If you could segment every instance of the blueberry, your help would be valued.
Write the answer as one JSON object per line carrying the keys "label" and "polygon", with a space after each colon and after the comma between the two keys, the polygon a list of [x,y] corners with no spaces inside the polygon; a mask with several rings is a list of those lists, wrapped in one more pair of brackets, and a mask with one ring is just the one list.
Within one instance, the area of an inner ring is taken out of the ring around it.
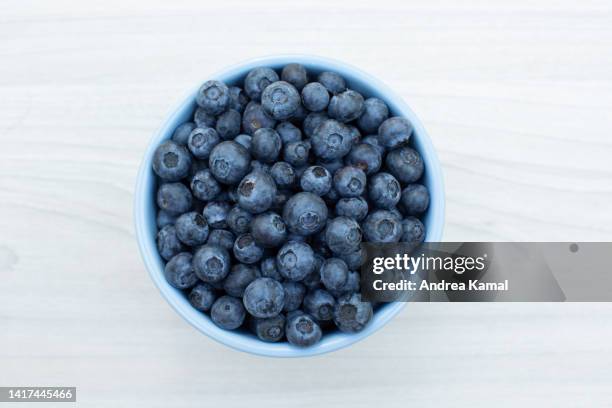
{"label": "blueberry", "polygon": [[296,181],[296,174],[294,168],[289,164],[285,162],[276,162],[271,168],[270,173],[278,188],[290,188],[294,186]]}
{"label": "blueberry", "polygon": [[208,168],[197,172],[195,174],[192,178],[190,184],[191,190],[194,196],[199,199],[203,201],[208,201],[214,199],[221,191],[221,187]]}
{"label": "blueberry", "polygon": [[230,231],[223,229],[213,229],[210,233],[208,238],[206,244],[210,246],[218,246],[223,248],[228,251],[233,249],[233,245],[235,240],[234,234]]}
{"label": "blueberry", "polygon": [[361,295],[357,293],[353,293],[340,298],[334,307],[333,318],[336,325],[342,332],[351,333],[355,333],[364,329],[371,319],[373,314],[372,306],[370,302],[362,302]]}
{"label": "blueberry", "polygon": [[160,229],[157,235],[157,239],[156,239],[158,251],[161,257],[166,260],[169,260],[180,252],[184,251],[184,247],[180,240],[178,239],[175,226],[173,225],[167,225]]}
{"label": "blueberry", "polygon": [[330,161],[341,158],[347,154],[351,150],[353,140],[350,129],[345,125],[333,119],[326,120],[317,127],[312,136],[312,147],[315,155],[323,160]]}
{"label": "blueberry", "polygon": [[400,203],[403,210],[404,214],[409,216],[414,215],[419,215],[423,213],[428,209],[430,198],[429,193],[426,187],[420,184],[410,184],[402,191]]}
{"label": "blueberry", "polygon": [[321,277],[321,281],[325,287],[327,289],[331,291],[336,290],[340,290],[347,282],[349,272],[347,264],[341,258],[328,258],[323,264],[320,271]]}
{"label": "blueberry", "polygon": [[177,218],[175,225],[176,230],[176,234],[179,240],[185,244],[191,246],[197,246],[205,243],[209,234],[209,227],[204,217],[200,214],[196,212],[189,212],[183,214]]}
{"label": "blueberry", "polygon": [[325,112],[314,112],[308,114],[304,120],[302,127],[304,134],[308,137],[312,137],[314,134],[316,129],[324,122],[329,119],[329,118]]}
{"label": "blueberry", "polygon": [[193,264],[196,274],[202,281],[211,283],[221,281],[228,275],[230,268],[230,257],[228,252],[221,247],[215,246],[204,245],[197,250],[193,258]]}
{"label": "blueberry", "polygon": [[181,252],[170,259],[165,267],[164,272],[166,279],[170,285],[178,289],[187,289],[193,286],[198,282],[198,278],[194,272],[194,269],[192,265],[192,254],[187,252]]}
{"label": "blueberry", "polygon": [[173,213],[182,213],[191,209],[193,199],[190,191],[183,183],[165,183],[160,186],[157,192],[157,204],[160,209]]}
{"label": "blueberry", "polygon": [[255,131],[252,138],[251,151],[252,155],[258,160],[267,163],[271,163],[276,161],[282,148],[282,143],[279,134],[274,129],[266,128],[260,128]]}
{"label": "blueberry", "polygon": [[283,209],[283,218],[289,230],[293,233],[304,235],[310,235],[319,231],[324,227],[327,220],[328,210],[324,201],[317,195],[307,192],[302,192],[294,195],[288,200]]}
{"label": "blueberry", "polygon": [[299,167],[305,165],[308,161],[309,154],[311,146],[310,142],[304,141],[300,141],[296,142],[291,142],[283,146],[283,156],[284,160],[294,166]]}
{"label": "blueberry", "polygon": [[302,347],[308,347],[313,345],[320,341],[322,334],[320,326],[309,315],[295,311],[292,315],[287,317],[287,321],[285,331],[289,343],[295,346]]}
{"label": "blueberry", "polygon": [[273,317],[262,319],[258,318],[254,318],[252,324],[255,335],[261,340],[267,342],[277,342],[281,340],[285,333],[285,319],[284,315],[280,314]]}
{"label": "blueberry", "polygon": [[244,132],[252,136],[256,130],[260,128],[275,128],[276,120],[269,116],[264,110],[262,106],[258,103],[251,101],[246,107],[243,116],[242,121],[242,125]]}
{"label": "blueberry", "polygon": [[280,216],[273,212],[267,212],[257,216],[253,221],[251,227],[251,233],[256,243],[260,246],[266,248],[273,248],[282,244],[287,238],[287,229],[285,224]]}
{"label": "blueberry", "polygon": [[261,171],[254,171],[245,176],[240,183],[237,190],[238,196],[238,204],[244,209],[254,214],[260,213],[266,211],[272,206],[276,191],[276,185],[270,175]]}
{"label": "blueberry", "polygon": [[365,100],[363,112],[357,121],[357,123],[360,129],[367,133],[376,133],[379,127],[389,116],[389,110],[385,102],[377,98],[373,97]]}
{"label": "blueberry", "polygon": [[363,232],[367,242],[378,243],[385,243],[398,242],[402,234],[402,227],[400,222],[390,211],[384,210],[377,210],[370,213],[363,224]]}
{"label": "blueberry", "polygon": [[389,172],[395,176],[401,183],[412,183],[418,180],[422,176],[424,169],[424,163],[419,153],[414,149],[407,147],[403,147],[390,151],[387,155],[385,162]]}
{"label": "blueberry", "polygon": [[247,75],[244,82],[244,89],[251,100],[260,101],[263,91],[271,84],[279,80],[277,73],[273,69],[265,67],[259,67],[250,71]]}
{"label": "blueberry", "polygon": [[177,181],[187,176],[190,170],[192,162],[191,157],[185,147],[178,144],[173,141],[166,141],[159,146],[155,151],[152,161],[152,166],[155,173],[161,178],[166,181]]}
{"label": "blueberry", "polygon": [[293,281],[300,281],[310,273],[311,273],[314,267],[314,253],[312,249],[307,243],[296,241],[290,241],[285,243],[278,252],[276,257],[277,267],[281,275],[286,279]]}
{"label": "blueberry", "polygon": [[230,109],[218,116],[215,128],[219,136],[223,139],[227,140],[232,139],[240,133],[241,123],[241,116],[239,112],[232,109]]}
{"label": "blueberry", "polygon": [[341,197],[357,197],[363,194],[365,190],[367,181],[366,174],[359,168],[351,166],[346,166],[335,172],[333,180],[333,184],[335,189]]}
{"label": "blueberry", "polygon": [[392,117],[385,120],[380,126],[378,130],[378,135],[381,143],[384,147],[392,149],[401,145],[408,143],[413,132],[413,128],[409,121],[401,117]]}
{"label": "blueberry", "polygon": [[376,147],[366,143],[361,143],[354,146],[349,153],[346,159],[346,164],[357,167],[363,170],[368,175],[374,174],[380,169],[382,161],[381,155]]}
{"label": "blueberry", "polygon": [[234,257],[240,262],[247,264],[252,264],[256,263],[260,261],[263,255],[264,251],[263,247],[259,246],[255,241],[253,237],[250,233],[246,233],[238,236],[234,243],[233,248]]}
{"label": "blueberry", "polygon": [[302,135],[300,129],[290,122],[285,121],[277,124],[276,129],[280,137],[283,144],[300,141],[302,140]]}
{"label": "blueberry", "polygon": [[326,71],[319,74],[317,80],[320,83],[327,89],[330,93],[335,94],[342,92],[346,89],[346,82],[338,73]]}
{"label": "blueberry", "polygon": [[221,140],[215,129],[211,128],[204,128],[196,127],[190,134],[188,139],[187,146],[193,155],[195,157],[199,159],[208,159],[211,151]]}
{"label": "blueberry", "polygon": [[233,141],[224,141],[214,147],[210,154],[209,161],[209,168],[217,180],[225,184],[234,184],[240,181],[248,172],[250,168],[250,156],[247,150],[239,144]]}
{"label": "blueberry", "polygon": [[278,315],[282,310],[284,305],[285,297],[283,286],[277,281],[270,278],[262,278],[256,279],[248,285],[244,292],[243,301],[246,310],[253,316],[259,318],[269,318]]}
{"label": "blueberry", "polygon": [[261,104],[264,110],[268,115],[277,120],[285,120],[291,118],[296,112],[300,104],[300,95],[297,89],[289,83],[284,81],[279,81],[271,84],[265,88],[261,96]]}
{"label": "blueberry", "polygon": [[345,261],[349,270],[357,270],[362,266],[366,259],[366,253],[365,248],[361,247],[357,251],[347,254],[339,255],[339,258]]}
{"label": "blueberry", "polygon": [[327,194],[331,188],[332,184],[332,177],[328,170],[324,167],[316,165],[318,166],[310,166],[305,170],[300,179],[300,185],[302,190],[306,192],[310,192],[320,196]]}
{"label": "blueberry", "polygon": [[304,66],[300,64],[294,63],[290,63],[283,68],[281,72],[281,80],[287,82],[291,84],[298,90],[302,90],[308,82],[308,74]]}
{"label": "blueberry", "polygon": [[201,108],[197,108],[194,114],[194,122],[196,125],[196,127],[205,128],[209,127],[214,129],[216,122],[216,118],[214,115],[208,114],[205,110]]}
{"label": "blueberry", "polygon": [[323,289],[316,289],[309,292],[305,297],[303,303],[305,311],[319,321],[333,320],[333,312],[335,304],[336,303],[334,297],[327,291]]}
{"label": "blueberry", "polygon": [[178,214],[169,212],[165,210],[159,210],[157,214],[156,220],[157,228],[160,229],[168,225],[174,225],[177,217],[178,219]]}
{"label": "blueberry", "polygon": [[283,288],[285,293],[285,300],[284,304],[283,311],[288,312],[294,311],[300,308],[301,305],[306,292],[306,288],[303,284],[298,282],[287,281],[282,283]]}
{"label": "blueberry", "polygon": [[377,150],[381,157],[383,157],[386,151],[385,147],[381,145],[378,136],[374,135],[371,135],[367,136],[362,139],[362,143],[368,144],[372,146]]}
{"label": "blueberry", "polygon": [[328,222],[325,232],[325,237],[328,247],[335,253],[341,255],[354,252],[360,248],[362,237],[361,229],[358,223],[353,219],[346,217],[336,217]]}
{"label": "blueberry", "polygon": [[395,177],[388,173],[381,172],[370,177],[368,184],[368,195],[371,202],[377,207],[383,209],[391,209],[395,207],[399,201],[401,196],[401,188],[400,184]]}
{"label": "blueberry", "polygon": [[186,145],[190,134],[196,126],[194,122],[187,122],[178,126],[175,130],[172,137],[172,141],[180,145]]}
{"label": "blueberry", "polygon": [[302,90],[301,94],[304,107],[310,111],[317,112],[324,111],[327,107],[329,103],[330,99],[329,93],[325,87],[321,84],[317,82],[312,82],[305,86]]}
{"label": "blueberry", "polygon": [[234,330],[241,326],[245,320],[246,314],[244,307],[240,300],[230,296],[225,295],[217,299],[214,303],[211,310],[211,320],[218,326],[227,330]]}
{"label": "blueberry", "polygon": [[231,231],[238,235],[249,231],[251,222],[253,218],[252,214],[238,206],[234,206],[229,212],[226,218],[226,221]]}
{"label": "blueberry", "polygon": [[321,282],[320,270],[322,266],[325,259],[320,253],[315,253],[314,260],[314,267],[311,273],[308,274],[301,282],[310,290],[320,288]]}
{"label": "blueberry", "polygon": [[242,113],[249,101],[249,100],[245,92],[240,88],[235,86],[229,87],[230,99],[229,108],[238,112]]}
{"label": "blueberry", "polygon": [[216,201],[212,201],[207,203],[202,212],[207,222],[210,227],[215,228],[227,228],[227,216],[230,210],[230,205],[226,202]]}
{"label": "blueberry", "polygon": [[337,216],[342,216],[352,218],[358,221],[362,221],[367,216],[368,210],[368,202],[362,197],[351,197],[347,198],[342,198],[337,201],[335,205],[335,212]]}
{"label": "blueberry", "polygon": [[224,281],[223,286],[224,289],[227,294],[234,297],[242,297],[247,286],[260,275],[258,268],[250,265],[238,264],[233,266],[230,272]]}
{"label": "blueberry", "polygon": [[200,88],[196,96],[196,102],[206,113],[213,115],[217,115],[223,112],[228,108],[230,101],[230,95],[229,88],[222,82],[215,80],[208,80]]}
{"label": "blueberry", "polygon": [[280,281],[283,279],[278,270],[276,265],[276,261],[275,257],[270,257],[263,260],[260,265],[261,271],[261,276],[271,278]]}
{"label": "blueberry", "polygon": [[401,242],[410,244],[412,250],[417,247],[424,242],[425,238],[425,227],[421,221],[417,218],[413,217],[407,217],[401,221],[402,229],[402,235],[400,239]]}
{"label": "blueberry", "polygon": [[237,136],[234,139],[235,142],[241,145],[250,152],[252,145],[252,136],[250,135],[245,134],[241,134]]}
{"label": "blueberry", "polygon": [[341,289],[329,292],[337,299],[344,296],[359,292],[360,288],[360,274],[355,271],[350,271],[345,285]]}
{"label": "blueberry", "polygon": [[210,284],[204,283],[199,283],[191,290],[188,296],[188,299],[191,305],[196,309],[203,312],[208,312],[211,308],[216,298],[215,290]]}
{"label": "blueberry", "polygon": [[364,97],[359,93],[352,90],[347,90],[333,96],[329,102],[328,113],[329,116],[341,122],[346,123],[357,119],[362,113],[364,109]]}

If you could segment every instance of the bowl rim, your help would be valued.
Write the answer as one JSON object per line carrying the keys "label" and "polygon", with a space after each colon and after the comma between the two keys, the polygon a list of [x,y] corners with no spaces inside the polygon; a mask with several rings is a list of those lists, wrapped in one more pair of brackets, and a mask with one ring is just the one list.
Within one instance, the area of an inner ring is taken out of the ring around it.
{"label": "bowl rim", "polygon": [[[389,303],[375,313],[371,321],[363,331],[354,334],[334,333],[324,336],[320,343],[308,348],[299,348],[286,343],[267,343],[239,332],[226,331],[213,324],[209,317],[194,309],[183,296],[177,296],[178,291],[169,285],[165,279],[154,237],[146,231],[150,221],[146,199],[150,200],[148,193],[154,180],[151,164],[153,153],[161,141],[167,139],[171,135],[182,112],[189,106],[193,106],[195,95],[202,81],[201,81],[174,104],[159,128],[150,139],[139,167],[135,185],[133,213],[136,236],[141,256],[149,275],[164,298],[181,317],[199,331],[216,341],[237,350],[266,357],[302,357],[318,355],[338,350],[364,339],[385,325],[404,308],[406,302],[395,302]],[[340,61],[325,57],[302,54],[283,54],[258,57],[239,62],[219,71],[205,79],[220,79],[245,75],[250,70],[259,66],[271,66],[276,67],[291,63],[299,63],[309,66],[315,65],[322,69],[337,72],[344,77],[348,76],[376,88],[379,94],[384,95],[385,102],[393,106],[396,114],[406,117],[414,127],[413,137],[417,139],[420,146],[419,150],[425,159],[426,171],[434,187],[429,212],[430,221],[427,227],[426,241],[440,241],[442,238],[445,214],[445,197],[443,172],[432,142],[420,120],[400,95],[380,80],[356,67]]]}

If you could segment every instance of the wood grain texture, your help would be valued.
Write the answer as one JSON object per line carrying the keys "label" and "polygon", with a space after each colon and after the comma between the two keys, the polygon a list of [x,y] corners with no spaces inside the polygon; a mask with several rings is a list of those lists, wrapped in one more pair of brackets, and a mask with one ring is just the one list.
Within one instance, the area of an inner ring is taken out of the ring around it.
{"label": "wood grain texture", "polygon": [[228,407],[373,406],[610,406],[609,368],[612,363],[610,304],[412,304],[382,331],[349,349],[307,360],[263,359],[230,350],[197,333],[170,309],[149,280],[138,253],[132,225],[132,191],[139,162],[150,137],[175,101],[196,83],[229,64],[256,56],[281,53],[312,53],[347,61],[382,79],[404,96],[428,129],[444,166],[447,195],[446,240],[610,240],[612,233],[612,114],[612,4],[607,1],[399,1],[303,2],[228,0],[222,1],[45,1],[3,0],[0,9],[0,385],[76,385],[82,406],[221,406]]}

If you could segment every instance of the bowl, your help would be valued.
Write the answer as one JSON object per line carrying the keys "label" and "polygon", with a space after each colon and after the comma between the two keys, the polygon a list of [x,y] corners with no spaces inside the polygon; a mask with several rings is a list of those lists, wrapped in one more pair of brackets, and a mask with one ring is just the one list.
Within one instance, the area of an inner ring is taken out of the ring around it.
{"label": "bowl", "polygon": [[[180,316],[202,333],[219,342],[235,349],[263,356],[284,357],[298,357],[318,355],[340,349],[364,339],[388,323],[406,304],[401,302],[386,303],[377,309],[371,321],[362,332],[354,334],[347,334],[339,332],[325,333],[320,342],[309,348],[299,348],[286,343],[264,343],[253,335],[245,332],[226,331],[216,326],[209,317],[193,308],[183,293],[169,285],[164,276],[164,263],[156,249],[156,215],[155,194],[157,183],[151,165],[153,155],[156,148],[162,141],[170,139],[176,127],[189,120],[196,106],[195,95],[201,83],[198,83],[178,104],[165,120],[148,145],[138,173],[134,198],[134,212],[136,235],[142,257],[150,276],[166,300]],[[296,55],[283,55],[253,59],[233,66],[205,79],[217,79],[228,84],[240,83],[251,69],[260,66],[266,66],[276,69],[293,62],[303,64],[310,72],[335,71],[345,78],[349,87],[368,97],[378,97],[387,103],[392,115],[402,116],[408,119],[415,128],[411,143],[422,155],[425,165],[423,184],[428,187],[430,194],[430,207],[422,220],[427,228],[426,241],[439,241],[442,237],[445,201],[442,171],[433,146],[421,122],[401,97],[380,81],[366,73],[342,62],[316,56]]]}

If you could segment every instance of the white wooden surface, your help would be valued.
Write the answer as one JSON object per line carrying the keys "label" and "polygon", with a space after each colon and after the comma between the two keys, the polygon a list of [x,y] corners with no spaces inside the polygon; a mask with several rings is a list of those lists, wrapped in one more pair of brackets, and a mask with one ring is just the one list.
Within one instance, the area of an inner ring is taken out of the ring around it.
{"label": "white wooden surface", "polygon": [[197,333],[174,313],[151,284],[138,254],[132,223],[132,190],[138,165],[148,140],[170,107],[187,89],[226,65],[256,56],[278,53],[310,53],[333,57],[363,68],[397,89],[425,122],[443,163],[448,191],[446,240],[610,240],[612,233],[612,67],[612,5],[609,1],[529,0],[495,1],[247,1],[150,1],[5,0],[0,3],[0,385],[77,385],[82,406],[178,407],[423,406],[611,406],[611,305],[605,304],[413,304],[382,331],[351,348],[317,358],[297,360],[266,359],[232,351]]}

